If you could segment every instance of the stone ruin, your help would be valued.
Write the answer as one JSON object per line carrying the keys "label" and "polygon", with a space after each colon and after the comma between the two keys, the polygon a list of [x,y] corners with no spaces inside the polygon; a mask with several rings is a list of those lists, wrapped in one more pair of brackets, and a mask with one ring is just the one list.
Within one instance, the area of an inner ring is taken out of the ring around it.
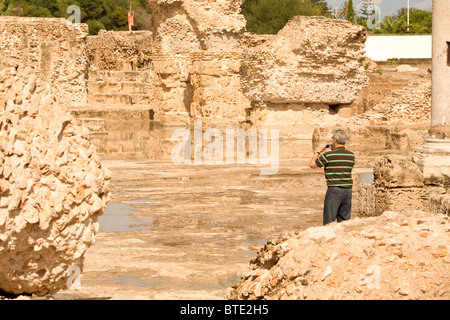
{"label": "stone ruin", "polygon": [[297,122],[307,124],[306,114],[312,109],[325,111],[356,108],[352,105],[369,81],[367,74],[368,60],[364,55],[364,43],[368,35],[364,28],[348,22],[320,17],[295,17],[276,35],[253,35],[245,32],[246,20],[239,10],[243,0],[236,1],[148,0],[153,11],[151,31],[127,32],[100,32],[98,36],[87,37],[87,54],[89,58],[88,103],[100,107],[124,106],[129,109],[151,109],[152,119],[164,123],[175,123],[186,124],[195,119],[231,123],[250,122],[254,124],[269,123],[273,117],[277,121],[292,122],[292,116],[280,116],[285,110],[292,111]]}
{"label": "stone ruin", "polygon": [[[44,295],[66,288],[69,267],[73,265],[82,268],[84,251],[93,243],[98,228],[97,217],[102,214],[109,196],[108,187],[109,174],[101,164],[87,133],[66,111],[67,105],[73,113],[92,107],[107,110],[142,110],[147,118],[165,123],[188,123],[193,119],[259,124],[283,122],[306,124],[311,120],[311,110],[351,114],[361,109],[355,105],[369,80],[367,73],[371,63],[364,55],[364,45],[367,35],[365,29],[349,22],[316,17],[295,17],[276,35],[253,35],[245,32],[245,20],[239,9],[244,0],[148,0],[153,12],[152,30],[129,33],[101,31],[98,36],[87,37],[87,24],[74,29],[67,28],[66,19],[0,17],[0,132],[2,142],[0,148],[1,171],[0,184],[0,291],[17,294],[26,293]],[[396,260],[389,272],[395,274],[408,268],[401,259],[411,240],[434,239],[434,234],[406,236],[404,245],[394,245],[392,239],[385,239],[389,244],[380,244],[374,256],[369,239],[384,240],[371,235],[372,229],[360,221],[332,227],[330,233],[337,234],[351,230],[368,230],[369,236],[355,234],[347,241],[366,241],[365,251],[356,253],[342,252],[330,253],[322,245],[323,236],[313,235],[274,243],[263,248],[253,264],[255,269],[231,295],[238,298],[318,297],[323,284],[330,297],[340,298],[332,291],[341,285],[326,263],[342,261],[347,268],[357,265],[364,268],[377,257]],[[426,198],[430,190],[416,177],[410,177],[396,185],[363,185],[360,204],[368,215],[379,215],[373,204],[380,201],[388,211],[394,209],[398,199],[407,205],[413,188]],[[420,223],[408,215],[391,222],[392,226],[421,225],[425,221],[443,226],[438,232],[446,239],[449,219],[439,216],[435,219],[424,214]],[[431,289],[434,296],[447,296],[440,286],[431,288],[425,284],[421,294],[399,283],[387,294],[394,297],[411,295],[428,297]],[[305,252],[289,253],[289,246],[298,240],[297,247],[303,241],[319,244],[315,259],[299,259]],[[438,192],[430,195],[429,206],[441,213],[448,209],[448,196]],[[351,288],[342,283],[346,297],[371,297],[362,286]],[[446,257],[445,244],[436,242],[427,253],[436,258]],[[390,218],[383,214],[375,228],[382,228]],[[384,111],[404,116],[404,109]],[[311,263],[311,268],[297,268],[297,263]],[[414,167],[400,159],[395,165]],[[424,93],[424,105],[428,106],[428,95]],[[315,284],[306,292],[305,283]],[[328,134],[325,127],[317,136]],[[349,278],[357,277],[358,273],[349,273]],[[334,243],[335,236],[324,240]],[[419,200],[422,209],[427,202]],[[15,58],[13,63],[3,57]]]}
{"label": "stone ruin", "polygon": [[378,217],[352,219],[348,221],[310,228],[299,233],[282,235],[279,239],[270,241],[261,248],[250,264],[250,269],[229,293],[228,298],[246,300],[277,299],[312,300],[321,299],[337,300],[436,299],[448,300],[450,296],[449,286],[450,282],[448,248],[448,241],[450,230],[450,219],[448,215],[431,213],[418,210],[408,210],[402,213],[388,210]]}
{"label": "stone ruin", "polygon": [[86,80],[88,69],[86,47],[86,38],[88,34],[88,28],[86,24],[80,24],[78,28],[67,28],[67,19],[51,18],[21,18],[0,16],[0,48],[2,55],[18,60],[22,65],[32,68],[40,79],[52,85],[53,91],[60,103],[66,106],[83,105],[87,103],[87,91]]}
{"label": "stone ruin", "polygon": [[148,0],[153,11],[151,31],[115,32],[100,31],[97,36],[89,36],[86,23],[70,30],[65,19],[0,17],[0,46],[5,56],[17,59],[35,70],[41,79],[51,83],[58,100],[75,112],[88,109],[141,110],[144,117],[170,124],[188,124],[193,119],[234,123],[249,122],[255,124],[278,122],[293,122],[307,124],[310,110],[329,112],[341,109],[357,111],[357,107],[352,104],[368,84],[367,70],[370,59],[364,56],[364,43],[368,35],[363,27],[344,21],[319,17],[295,17],[276,35],[255,35],[245,32],[246,21],[240,11],[243,0],[234,1],[178,0]]}
{"label": "stone ruin", "polygon": [[0,292],[12,294],[33,294],[40,295],[51,294],[67,287],[67,281],[70,275],[69,268],[75,267],[82,270],[85,250],[93,243],[98,227],[97,217],[104,212],[109,196],[108,186],[110,175],[101,163],[95,147],[90,141],[86,130],[76,125],[76,121],[58,101],[52,87],[41,79],[34,69],[5,58],[0,50],[0,251]]}
{"label": "stone ruin", "polygon": [[401,211],[419,210],[428,211],[437,214],[443,214],[450,215],[450,194],[447,193],[450,183],[446,160],[442,155],[434,155],[434,159],[425,158],[419,153],[413,153],[409,156],[393,155],[378,156],[374,161],[373,168],[374,183],[362,183],[356,190],[358,201],[358,211],[361,216],[379,216],[385,211]]}
{"label": "stone ruin", "polygon": [[329,19],[322,17],[313,17],[299,16],[291,19],[287,24],[277,35],[260,37],[250,36],[246,38],[248,47],[243,54],[241,71],[242,79],[242,86],[244,93],[252,102],[253,109],[263,121],[269,117],[268,113],[285,108],[291,108],[304,109],[317,107],[327,109],[331,106],[348,107],[357,99],[363,88],[369,84],[369,78],[363,65],[367,33],[364,27],[341,20]]}

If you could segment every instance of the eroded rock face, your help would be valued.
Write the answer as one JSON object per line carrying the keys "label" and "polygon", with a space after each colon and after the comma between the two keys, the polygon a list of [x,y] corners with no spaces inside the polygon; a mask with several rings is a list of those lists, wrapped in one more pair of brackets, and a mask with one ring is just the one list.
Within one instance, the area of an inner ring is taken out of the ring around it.
{"label": "eroded rock face", "polygon": [[202,0],[147,0],[153,11],[153,31],[155,38],[157,52],[189,52],[193,50],[229,50],[235,48],[239,45],[239,38],[244,33],[246,22],[244,16],[240,14],[240,6],[244,0],[220,0],[216,1]]}
{"label": "eroded rock face", "polygon": [[156,113],[155,119],[162,120],[170,117],[172,122],[188,123],[193,118],[239,119],[238,121],[245,119],[245,108],[249,107],[249,102],[243,95],[240,86],[240,53],[241,49],[240,39],[245,30],[246,22],[244,16],[240,13],[242,0],[235,1],[225,0],[211,1],[207,0],[148,0],[153,11],[152,20],[152,30],[154,41],[152,63],[156,76],[154,96]]}
{"label": "eroded rock face", "polygon": [[[297,103],[318,103],[332,105],[352,103],[356,99],[363,88],[368,85],[369,79],[363,66],[365,42],[367,37],[367,31],[362,27],[345,21],[320,17],[297,16],[291,19],[287,24],[277,35],[273,36],[259,37],[253,42],[255,46],[247,48],[244,56],[241,70],[244,94],[251,100],[268,104]],[[248,39],[246,43],[253,44]]]}
{"label": "eroded rock face", "polygon": [[60,103],[68,106],[85,104],[87,99],[86,76],[88,69],[88,64],[86,50],[86,38],[88,34],[88,25],[83,23],[78,24],[75,28],[69,28],[67,18],[17,17],[0,16],[0,48],[3,56],[17,59],[23,64],[34,69],[40,79],[50,84],[55,95],[59,99]]}
{"label": "eroded rock face", "polygon": [[105,209],[109,196],[108,186],[109,174],[101,164],[94,145],[87,138],[88,134],[83,128],[76,125],[75,120],[57,101],[49,85],[39,79],[31,68],[24,68],[4,59],[0,52],[0,260],[0,291],[16,294],[34,294],[41,295],[54,293],[61,289],[67,288],[68,268],[73,265],[82,269],[84,253],[93,242],[95,234],[98,230],[97,218]]}
{"label": "eroded rock face", "polygon": [[380,187],[396,188],[399,187],[423,187],[424,183],[423,175],[418,165],[408,158],[404,156],[391,154],[389,155],[381,156],[376,158],[373,165],[373,171],[375,184]]}
{"label": "eroded rock face", "polygon": [[450,231],[450,219],[448,215],[436,214],[412,210],[404,213],[386,211],[379,217],[349,220],[345,222],[310,228],[297,234],[284,236],[277,240],[268,242],[251,262],[251,269],[230,293],[229,298],[236,299],[424,299],[449,299],[450,295],[449,287],[450,282],[448,246]]}

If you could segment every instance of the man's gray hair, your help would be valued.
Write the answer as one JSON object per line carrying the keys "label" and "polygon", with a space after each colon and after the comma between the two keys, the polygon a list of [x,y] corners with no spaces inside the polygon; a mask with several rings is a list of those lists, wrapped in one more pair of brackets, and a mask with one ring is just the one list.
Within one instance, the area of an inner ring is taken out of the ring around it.
{"label": "man's gray hair", "polygon": [[348,135],[345,131],[341,129],[338,129],[334,131],[333,138],[337,140],[336,141],[338,144],[345,145],[347,141],[348,137]]}

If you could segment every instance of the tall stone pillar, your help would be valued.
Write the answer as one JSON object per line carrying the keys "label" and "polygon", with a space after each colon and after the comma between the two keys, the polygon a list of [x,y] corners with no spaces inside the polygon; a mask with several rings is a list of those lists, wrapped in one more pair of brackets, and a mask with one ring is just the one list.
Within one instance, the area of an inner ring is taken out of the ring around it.
{"label": "tall stone pillar", "polygon": [[432,105],[431,126],[426,144],[422,148],[417,148],[413,154],[414,161],[422,167],[425,181],[426,184],[438,185],[445,186],[447,189],[450,185],[450,51],[450,1],[446,0],[433,0],[433,29],[432,36],[433,40],[432,73]]}
{"label": "tall stone pillar", "polygon": [[424,148],[433,149],[437,149],[450,152],[450,51],[450,1],[446,0],[433,0],[433,31],[432,35],[433,41],[432,49],[433,53],[432,66],[432,107],[430,136]]}

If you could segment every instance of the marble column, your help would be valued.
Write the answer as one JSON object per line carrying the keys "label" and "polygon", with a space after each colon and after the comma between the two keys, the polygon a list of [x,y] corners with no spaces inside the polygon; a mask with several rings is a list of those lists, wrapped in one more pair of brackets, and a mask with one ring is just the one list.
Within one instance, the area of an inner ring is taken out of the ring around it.
{"label": "marble column", "polygon": [[446,0],[433,0],[433,33],[432,31],[433,44],[432,49],[433,53],[432,64],[432,100],[431,127],[429,131],[429,139],[423,148],[430,149],[435,149],[450,152],[450,51],[450,1]]}
{"label": "marble column", "polygon": [[432,94],[431,127],[429,131],[429,136],[424,146],[416,149],[412,156],[414,161],[422,167],[425,181],[426,184],[437,185],[448,187],[450,186],[450,51],[450,0],[433,0],[433,28],[432,35],[433,39],[432,74]]}

